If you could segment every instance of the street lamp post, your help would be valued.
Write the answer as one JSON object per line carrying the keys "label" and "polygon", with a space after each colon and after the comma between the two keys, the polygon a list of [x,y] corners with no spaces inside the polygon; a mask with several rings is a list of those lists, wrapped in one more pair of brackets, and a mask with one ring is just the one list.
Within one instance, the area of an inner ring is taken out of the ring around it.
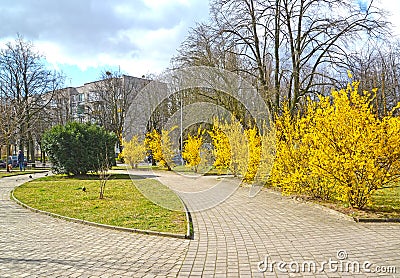
{"label": "street lamp post", "polygon": [[180,102],[180,139],[181,137],[180,144],[180,151],[181,165],[184,165],[184,162],[182,154],[183,152],[183,93],[181,89],[180,94],[181,99]]}

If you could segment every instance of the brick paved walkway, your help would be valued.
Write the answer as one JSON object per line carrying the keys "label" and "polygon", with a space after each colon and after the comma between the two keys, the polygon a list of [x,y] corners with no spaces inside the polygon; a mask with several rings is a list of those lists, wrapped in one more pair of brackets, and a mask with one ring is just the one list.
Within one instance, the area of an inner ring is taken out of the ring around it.
{"label": "brick paved walkway", "polygon": [[20,277],[142,277],[148,274],[152,277],[158,276],[163,277],[168,276],[175,277],[180,268],[188,248],[189,240],[134,234],[109,230],[68,222],[32,212],[19,206],[9,199],[10,190],[17,184],[26,181],[27,177],[5,178],[0,180],[0,278],[9,277],[15,278]]}
{"label": "brick paved walkway", "polygon": [[[349,255],[342,263],[370,261],[373,265],[369,268],[373,270],[378,266],[397,266],[397,273],[400,273],[400,224],[366,224],[356,223],[340,214],[316,205],[303,203],[290,199],[272,191],[263,191],[254,198],[249,198],[249,189],[239,187],[236,192],[225,201],[212,208],[192,213],[195,230],[195,240],[191,241],[184,263],[179,273],[182,277],[210,276],[225,277],[260,277],[264,275],[258,271],[258,262],[265,260],[265,256],[276,262],[298,262],[301,270],[304,261],[314,261],[318,266],[325,261],[337,260],[337,251],[344,251]],[[187,194],[209,177],[192,178],[178,177],[174,173],[158,172],[160,181],[178,191],[188,204],[189,208],[194,204],[197,211],[201,206],[206,207],[210,205],[210,200],[221,200],[230,193],[223,182],[219,188],[223,197],[211,196],[217,192],[215,183],[210,183],[210,196],[207,196],[206,188],[201,188],[200,196],[203,201],[199,202],[197,194]],[[318,267],[314,274],[307,271],[300,273],[290,273],[290,275],[300,277],[308,275],[325,277],[356,276],[355,273],[339,272],[331,272],[327,264],[321,274]],[[276,265],[273,272],[268,271],[263,274],[268,277],[288,277],[289,273],[279,272]],[[359,272],[359,277],[377,277],[376,273]],[[342,265],[333,263],[332,270]],[[385,274],[386,277],[393,277],[393,274]],[[284,269],[291,272],[287,265]],[[291,269],[297,268],[294,263]]]}
{"label": "brick paved walkway", "polygon": [[[192,215],[194,224],[194,240],[184,240],[118,232],[67,222],[31,212],[20,207],[9,199],[9,193],[16,184],[23,182],[25,178],[0,178],[0,277],[144,277],[170,276],[189,277],[263,277],[288,277],[289,273],[280,272],[276,263],[273,272],[268,271],[263,274],[257,271],[257,264],[267,256],[269,260],[286,262],[287,266],[281,265],[283,269],[289,271],[296,268],[295,261],[300,265],[306,261],[315,261],[319,268],[321,263],[330,259],[338,261],[337,252],[344,249],[349,256],[341,263],[370,261],[372,271],[378,266],[395,266],[400,274],[400,224],[366,224],[356,223],[314,205],[301,203],[268,191],[263,191],[254,198],[248,198],[248,189],[240,188],[235,191],[234,185],[229,188],[227,180],[220,182],[208,177],[194,179],[177,176],[171,173],[159,172],[159,179],[166,184],[177,184],[175,188],[193,211]],[[328,263],[323,273],[302,272],[289,275],[299,277],[303,276],[338,277],[342,276],[377,277],[376,273],[362,273],[330,272]],[[205,210],[200,209],[202,205],[211,206],[213,202],[222,200],[227,195],[227,199],[218,205]],[[196,184],[204,186],[199,194],[190,194]],[[386,274],[381,277],[397,277],[392,274]],[[207,188],[213,193],[207,198]],[[342,266],[331,262],[333,268]]]}

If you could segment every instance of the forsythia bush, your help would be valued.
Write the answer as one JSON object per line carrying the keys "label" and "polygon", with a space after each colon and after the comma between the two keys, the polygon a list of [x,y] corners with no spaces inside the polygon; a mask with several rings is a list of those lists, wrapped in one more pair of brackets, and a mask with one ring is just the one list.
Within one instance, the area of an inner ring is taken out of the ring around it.
{"label": "forsythia bush", "polygon": [[145,140],[145,144],[148,150],[151,150],[154,159],[158,161],[163,167],[167,167],[168,170],[170,170],[173,163],[173,159],[174,153],[171,140],[169,134],[175,127],[170,130],[162,130],[160,134],[156,129],[151,132],[147,132]]}
{"label": "forsythia bush", "polygon": [[192,136],[188,133],[188,138],[185,143],[184,149],[182,153],[182,157],[185,159],[187,163],[186,166],[191,167],[193,167],[195,172],[197,173],[198,167],[201,161],[200,150],[201,147],[203,143],[203,140],[201,136],[204,132],[199,127],[197,134],[198,135]]}
{"label": "forsythia bush", "polygon": [[215,153],[215,161],[214,165],[218,168],[229,168],[234,176],[245,175],[248,157],[247,139],[241,124],[232,116],[230,121],[219,121],[218,119],[214,119],[213,128],[209,133],[212,139]]}
{"label": "forsythia bush", "polygon": [[249,163],[245,179],[247,182],[251,182],[256,183],[260,185],[264,185],[269,180],[273,165],[276,154],[276,132],[275,127],[272,121],[270,121],[270,127],[264,124],[261,131],[258,131],[254,128],[247,130],[246,133],[249,139],[249,150],[250,154]]}
{"label": "forsythia bush", "polygon": [[131,140],[128,142],[123,139],[122,141],[124,147],[122,152],[121,155],[127,163],[129,163],[132,167],[137,168],[138,163],[144,160],[144,158],[146,154],[146,147],[144,143],[139,141],[138,136],[133,136]]}
{"label": "forsythia bush", "polygon": [[213,129],[209,133],[213,141],[215,160],[214,166],[218,168],[227,168],[236,176],[241,176],[245,182],[250,183],[256,181],[263,184],[269,178],[275,154],[275,134],[269,129],[265,127],[262,135],[256,127],[254,127],[244,130],[241,124],[232,116],[231,121],[220,121],[217,119],[214,120]]}
{"label": "forsythia bush", "polygon": [[245,129],[245,134],[247,138],[248,146],[247,145],[248,153],[247,168],[245,173],[244,176],[244,181],[249,182],[253,181],[257,173],[260,169],[261,149],[261,136],[260,136],[257,128],[253,127],[246,130]]}
{"label": "forsythia bush", "polygon": [[369,92],[358,93],[359,82],[354,82],[346,88],[332,93],[332,97],[320,97],[318,102],[308,99],[306,109],[303,116],[297,115],[292,117],[287,109],[276,121],[277,135],[277,154],[271,176],[271,181],[274,185],[282,187],[284,193],[289,194],[293,193],[304,194],[319,198],[344,201],[353,207],[362,208],[370,201],[371,195],[377,189],[399,179],[400,171],[400,119],[391,114],[381,119],[377,118],[373,111],[371,103],[373,97]]}
{"label": "forsythia bush", "polygon": [[211,131],[209,131],[209,135],[211,136],[214,148],[214,153],[215,159],[214,166],[218,169],[225,169],[229,168],[231,161],[231,150],[230,141],[228,137],[220,127],[220,123],[219,123],[218,119],[214,119],[214,122],[213,127]]}

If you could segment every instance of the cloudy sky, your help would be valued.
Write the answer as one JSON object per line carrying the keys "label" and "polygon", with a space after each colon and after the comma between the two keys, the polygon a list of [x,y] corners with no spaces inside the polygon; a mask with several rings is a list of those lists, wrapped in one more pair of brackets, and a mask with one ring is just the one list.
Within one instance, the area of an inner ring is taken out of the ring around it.
{"label": "cloudy sky", "polygon": [[122,72],[132,75],[139,76],[160,72],[168,66],[170,59],[190,28],[197,22],[208,18],[208,0],[64,0],[0,0],[0,44],[14,40],[17,33],[32,41],[38,50],[46,56],[48,62],[68,75],[66,85],[78,86],[98,78],[101,70],[112,66],[116,71],[120,67]]}
{"label": "cloudy sky", "polygon": [[[208,0],[32,0],[0,0],[0,46],[6,42],[14,40],[18,32],[26,39],[31,40],[39,51],[45,55],[49,64],[67,75],[66,86],[78,86],[98,78],[101,70],[111,68],[115,70],[121,69],[122,73],[138,76],[161,72],[169,66],[170,59],[190,28],[197,22],[208,19]],[[396,28],[400,30],[400,5],[398,0],[380,0],[383,6],[388,8],[393,14],[392,20],[398,22]]]}

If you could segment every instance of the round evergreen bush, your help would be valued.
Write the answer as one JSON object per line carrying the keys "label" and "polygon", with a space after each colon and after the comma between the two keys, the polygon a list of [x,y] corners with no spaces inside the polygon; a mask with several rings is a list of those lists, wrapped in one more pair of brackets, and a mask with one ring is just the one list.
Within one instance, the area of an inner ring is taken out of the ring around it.
{"label": "round evergreen bush", "polygon": [[117,141],[115,134],[109,132],[97,125],[86,123],[71,122],[64,125],[58,125],[53,127],[44,134],[42,141],[44,149],[53,165],[53,172],[58,173],[81,175],[90,172],[98,172],[106,167],[108,168],[115,164],[115,145]]}

